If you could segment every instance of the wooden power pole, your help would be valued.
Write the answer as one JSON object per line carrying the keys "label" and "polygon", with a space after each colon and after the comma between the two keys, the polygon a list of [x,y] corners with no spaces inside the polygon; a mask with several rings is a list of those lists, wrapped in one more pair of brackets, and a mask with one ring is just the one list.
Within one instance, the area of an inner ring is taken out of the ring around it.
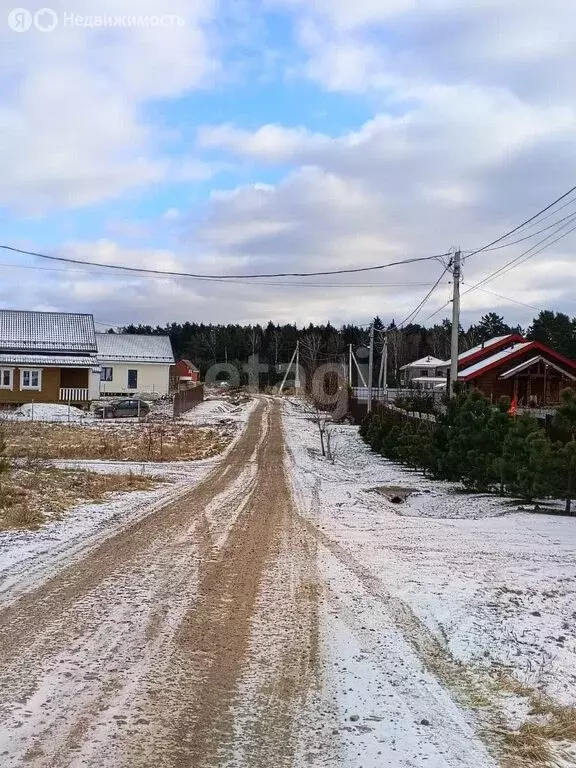
{"label": "wooden power pole", "polygon": [[455,394],[455,386],[458,376],[459,333],[460,309],[460,290],[461,268],[461,251],[458,249],[455,253],[453,261],[453,295],[452,318],[451,349],[450,384],[450,388],[449,393],[452,398]]}
{"label": "wooden power pole", "polygon": [[370,334],[369,357],[368,382],[367,387],[368,402],[367,405],[367,413],[370,413],[372,409],[372,394],[373,374],[374,352],[374,322],[370,326]]}

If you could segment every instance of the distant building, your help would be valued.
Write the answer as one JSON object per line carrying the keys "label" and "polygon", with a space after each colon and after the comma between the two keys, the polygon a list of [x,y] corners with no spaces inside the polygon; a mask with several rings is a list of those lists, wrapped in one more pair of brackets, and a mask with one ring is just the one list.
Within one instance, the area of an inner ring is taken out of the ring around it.
{"label": "distant building", "polygon": [[100,395],[120,396],[134,394],[153,394],[161,396],[169,394],[170,384],[170,369],[174,364],[174,357],[169,336],[158,335],[115,334],[97,333],[96,337],[99,361],[101,366]]}
{"label": "distant building", "polygon": [[181,359],[170,369],[171,391],[181,391],[196,385],[200,379],[200,371],[192,362],[186,359]]}
{"label": "distant building", "polygon": [[433,390],[446,385],[447,370],[450,364],[432,356],[428,356],[403,366],[400,370],[401,372],[401,382],[402,386],[429,390]]}
{"label": "distant building", "polygon": [[568,387],[576,387],[576,362],[565,357],[539,342],[527,340],[519,334],[510,334],[506,336],[496,337],[458,356],[458,382],[469,388],[474,388],[479,390],[494,402],[505,396],[512,400],[516,397],[519,407],[543,407],[559,405],[561,391]]}
{"label": "distant building", "polygon": [[0,404],[20,405],[32,402],[43,403],[86,403],[99,396],[99,365],[93,316],[86,314],[0,310]]}

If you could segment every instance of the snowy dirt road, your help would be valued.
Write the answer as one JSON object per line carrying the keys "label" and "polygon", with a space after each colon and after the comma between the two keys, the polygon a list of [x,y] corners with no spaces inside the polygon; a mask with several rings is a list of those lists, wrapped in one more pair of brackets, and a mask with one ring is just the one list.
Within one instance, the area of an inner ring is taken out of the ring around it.
{"label": "snowy dirt road", "polygon": [[27,766],[34,768],[206,768],[210,767],[253,768],[316,766],[373,767],[490,768],[498,764],[479,735],[483,726],[448,693],[447,679],[458,685],[463,674],[414,614],[352,556],[323,533],[293,477],[297,469],[292,453],[286,455],[280,402],[262,398],[251,415],[244,432],[224,458],[190,492],[112,536],[82,557],[14,599],[9,588],[0,602],[0,765],[4,768]]}

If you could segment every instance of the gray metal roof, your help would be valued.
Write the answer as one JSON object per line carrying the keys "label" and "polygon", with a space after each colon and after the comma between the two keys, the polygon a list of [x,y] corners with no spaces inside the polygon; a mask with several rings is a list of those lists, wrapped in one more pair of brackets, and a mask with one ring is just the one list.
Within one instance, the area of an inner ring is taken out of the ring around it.
{"label": "gray metal roof", "polygon": [[75,351],[91,353],[97,351],[93,315],[65,313],[20,311],[0,309],[0,352],[17,351],[50,352],[62,352]]}
{"label": "gray metal roof", "polygon": [[46,355],[39,355],[12,353],[0,354],[0,366],[23,366],[38,367],[81,368],[99,368],[98,358],[81,355],[74,356]]}
{"label": "gray metal roof", "polygon": [[149,363],[174,365],[174,357],[169,336],[153,335],[121,334],[110,334],[98,333],[96,336],[99,362],[118,362]]}

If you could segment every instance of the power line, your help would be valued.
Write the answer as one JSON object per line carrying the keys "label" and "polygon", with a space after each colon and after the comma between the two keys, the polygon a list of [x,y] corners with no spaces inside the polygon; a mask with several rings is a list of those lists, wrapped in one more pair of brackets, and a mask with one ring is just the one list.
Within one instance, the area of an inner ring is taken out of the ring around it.
{"label": "power line", "polygon": [[367,267],[309,272],[266,273],[242,275],[216,275],[169,271],[141,268],[122,265],[114,265],[45,254],[16,248],[5,245],[0,245],[0,249],[49,260],[115,270],[120,270],[132,273],[150,274],[171,277],[183,277],[214,281],[244,279],[299,277],[306,277],[361,273],[374,271],[396,266],[438,259],[449,254],[442,254],[424,257],[418,257]]}
{"label": "power line", "polygon": [[401,322],[398,327],[401,328],[410,321],[413,322],[421,310],[425,305],[436,289],[444,276],[449,269],[452,262],[449,262],[449,264],[444,266],[444,269],[436,282],[423,299],[412,312],[408,315],[406,319]]}
{"label": "power line", "polygon": [[[531,234],[519,239],[495,247],[482,249],[483,252],[494,251],[499,250],[524,242],[533,238],[546,231],[555,227],[559,224],[568,220],[574,220],[576,217],[576,211],[567,216],[554,222],[551,224]],[[574,203],[575,201],[570,201],[570,204]],[[470,252],[471,256],[475,252]],[[554,212],[554,215],[558,212]],[[468,256],[464,257],[468,259]]]}
{"label": "power line", "polygon": [[[521,264],[529,260],[566,237],[576,230],[576,225],[549,243],[545,242],[567,226],[566,224],[515,258],[493,273],[469,288],[463,292],[463,296],[468,294],[475,290],[482,290],[482,286],[491,281],[497,277],[510,271]],[[424,319],[424,324],[438,314],[451,303],[450,299],[439,308]],[[540,312],[540,308],[534,307],[530,305],[525,305]],[[513,302],[516,300],[509,299]]]}
{"label": "power line", "polygon": [[484,285],[498,277],[510,271],[521,264],[527,261],[561,240],[576,230],[576,226],[571,228],[555,239],[548,243],[546,241],[570,225],[564,224],[549,235],[492,273],[464,292],[465,295],[473,290]]}
{"label": "power line", "polygon": [[[431,282],[420,281],[397,283],[338,283],[334,282],[310,283],[281,281],[281,282],[259,281],[256,285],[297,287],[341,288],[352,289],[357,287],[368,288],[391,287],[416,287],[431,286]],[[99,275],[123,279],[131,279],[132,276],[115,273],[97,272],[80,269],[62,269],[27,265],[0,263],[0,268],[18,269],[67,274],[74,273],[88,275]],[[234,285],[243,284],[255,285],[252,281],[244,281],[240,279],[222,279],[217,283],[229,283]],[[146,275],[135,276],[142,279],[161,280],[166,279],[162,275]],[[198,278],[187,278],[194,280]]]}
{"label": "power line", "polygon": [[511,235],[525,227],[555,206],[560,202],[573,193],[576,189],[576,185],[570,189],[551,203],[534,215],[513,229],[509,231],[495,240],[467,255],[467,259],[490,248],[500,242],[506,239]]}
{"label": "power line", "polygon": [[[509,302],[513,303],[538,311],[538,312],[543,311],[541,307],[537,307],[533,305],[523,302],[490,290],[482,287],[477,287],[476,289],[482,292],[499,298]],[[462,285],[468,285],[463,282]]]}

